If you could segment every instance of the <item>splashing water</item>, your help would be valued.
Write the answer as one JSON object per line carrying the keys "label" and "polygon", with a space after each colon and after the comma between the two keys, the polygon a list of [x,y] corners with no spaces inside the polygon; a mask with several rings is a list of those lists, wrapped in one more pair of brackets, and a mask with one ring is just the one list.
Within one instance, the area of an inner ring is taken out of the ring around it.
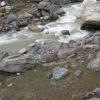
{"label": "splashing water", "polygon": [[[58,20],[54,22],[49,22],[51,23],[44,25],[46,26],[39,26],[42,27],[45,29],[44,31],[40,33],[36,33],[28,31],[27,27],[23,29],[19,32],[15,33],[13,32],[9,35],[10,34],[5,34],[1,36],[0,37],[0,44],[4,44],[3,45],[8,43],[12,43],[16,41],[16,42],[21,40],[22,43],[22,40],[26,40],[30,39],[28,40],[33,39],[31,40],[35,39],[33,40],[44,39],[50,39],[50,36],[55,38],[56,36],[57,38],[56,42],[58,40],[60,42],[64,42],[66,43],[70,41],[71,40],[76,40],[82,38],[88,34],[88,32],[80,30],[80,22],[76,19],[76,15],[79,9],[80,5],[81,4],[72,4],[74,5],[70,5],[62,8],[65,12],[65,15],[61,17],[60,16]],[[66,35],[63,35],[61,32],[64,30],[69,30],[70,34],[71,34],[70,36]],[[45,33],[49,33],[49,35],[47,34]]]}

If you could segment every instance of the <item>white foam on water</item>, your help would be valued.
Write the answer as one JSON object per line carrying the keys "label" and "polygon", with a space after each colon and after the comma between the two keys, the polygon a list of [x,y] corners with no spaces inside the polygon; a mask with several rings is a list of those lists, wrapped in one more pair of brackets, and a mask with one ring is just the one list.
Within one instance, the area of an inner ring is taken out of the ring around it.
{"label": "white foam on water", "polygon": [[[72,6],[61,8],[65,11],[65,15],[61,17],[56,21],[55,22],[51,22],[48,24],[44,26],[38,25],[39,28],[44,27],[45,29],[42,33],[37,33],[29,31],[28,32],[28,28],[26,27],[22,30],[16,33],[14,33],[10,36],[9,37],[6,35],[0,36],[0,44],[7,43],[9,43],[23,39],[29,39],[27,38],[32,39],[34,37],[35,39],[35,35],[36,35],[40,36],[41,39],[41,36],[40,34],[41,34],[45,33],[44,34],[48,32],[48,33],[57,37],[58,37],[58,41],[61,42],[67,42],[71,40],[74,40],[82,38],[88,34],[88,32],[80,30],[80,24],[77,22],[76,15],[79,9],[80,5],[78,4],[73,4],[75,5],[70,5]],[[70,30],[68,31],[72,34],[69,36],[63,36],[61,32],[63,30]]]}

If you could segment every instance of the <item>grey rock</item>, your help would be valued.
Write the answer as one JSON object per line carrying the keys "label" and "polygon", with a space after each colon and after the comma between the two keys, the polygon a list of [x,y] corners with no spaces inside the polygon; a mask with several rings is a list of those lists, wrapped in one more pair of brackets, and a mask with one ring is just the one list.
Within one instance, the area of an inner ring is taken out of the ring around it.
{"label": "grey rock", "polygon": [[96,94],[100,94],[100,88],[96,88],[92,91]]}
{"label": "grey rock", "polygon": [[0,61],[4,59],[6,57],[10,55],[6,52],[0,52]]}
{"label": "grey rock", "polygon": [[82,71],[81,70],[77,70],[74,74],[78,77],[81,75]]}
{"label": "grey rock", "polygon": [[53,47],[49,47],[48,44],[43,45],[40,43],[41,44],[38,43],[36,44],[27,51],[33,56],[33,58],[42,63],[47,63],[51,62],[56,61],[58,60],[57,53],[57,49]]}
{"label": "grey rock", "polygon": [[34,63],[35,63],[33,59],[31,59],[30,55],[26,55],[22,56],[18,55],[13,55],[15,56],[9,56],[3,59],[0,63],[0,70],[2,71],[14,73],[17,72],[22,72],[26,70],[26,69],[30,69],[30,68],[34,67]]}
{"label": "grey rock", "polygon": [[64,35],[70,35],[70,34],[69,30],[64,30],[60,32]]}
{"label": "grey rock", "polygon": [[74,54],[75,52],[75,48],[67,48],[59,50],[58,54],[57,55],[59,59],[65,59],[70,56]]}
{"label": "grey rock", "polygon": [[20,19],[21,18],[32,18],[32,14],[26,12],[22,14],[20,14],[18,18]]}
{"label": "grey rock", "polygon": [[87,45],[83,45],[83,49],[94,49],[98,50],[100,47],[98,44],[85,44]]}
{"label": "grey rock", "polygon": [[26,12],[24,13],[19,15],[18,19],[17,23],[18,21],[18,26],[20,27],[23,26],[27,26],[30,22],[31,24],[32,19],[32,15]]}
{"label": "grey rock", "polygon": [[100,44],[100,36],[95,36],[94,39],[94,43],[96,44]]}
{"label": "grey rock", "polygon": [[12,14],[9,14],[7,19],[7,23],[9,23],[16,20],[17,16],[16,15],[11,13]]}
{"label": "grey rock", "polygon": [[49,16],[49,13],[43,10],[42,12],[42,16],[45,16],[43,17],[48,16]]}
{"label": "grey rock", "polygon": [[39,3],[38,6],[39,9],[46,9],[44,8],[50,6],[50,2],[43,1]]}
{"label": "grey rock", "polygon": [[27,19],[21,19],[19,20],[18,21],[18,27],[24,27],[28,25],[28,23]]}
{"label": "grey rock", "polygon": [[96,71],[100,70],[100,58],[96,58],[92,60],[91,60],[87,66],[87,68],[92,70]]}
{"label": "grey rock", "polygon": [[69,73],[68,69],[59,67],[57,67],[53,69],[53,77],[51,77],[55,80],[58,80],[63,77]]}
{"label": "grey rock", "polygon": [[95,3],[87,6],[85,11],[84,12],[82,16],[82,24],[81,29],[93,29],[91,30],[95,29],[98,30],[96,29],[100,29],[100,17],[99,19],[100,13],[97,12],[100,12],[100,1],[98,1]]}

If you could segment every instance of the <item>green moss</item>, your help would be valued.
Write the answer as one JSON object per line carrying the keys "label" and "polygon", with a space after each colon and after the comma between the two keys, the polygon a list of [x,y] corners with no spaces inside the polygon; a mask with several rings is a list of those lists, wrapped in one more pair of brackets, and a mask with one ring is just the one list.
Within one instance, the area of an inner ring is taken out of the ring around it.
{"label": "green moss", "polygon": [[16,97],[15,96],[13,100],[24,100],[24,97],[20,96],[22,97],[17,96]]}

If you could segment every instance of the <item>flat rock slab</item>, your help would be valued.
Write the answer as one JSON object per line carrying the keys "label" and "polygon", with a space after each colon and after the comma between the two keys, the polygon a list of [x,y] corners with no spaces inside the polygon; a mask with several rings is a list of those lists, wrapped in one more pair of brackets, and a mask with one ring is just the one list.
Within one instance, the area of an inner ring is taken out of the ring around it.
{"label": "flat rock slab", "polygon": [[85,11],[83,13],[82,18],[82,22],[81,20],[82,24],[81,29],[93,29],[100,30],[100,1],[97,1],[97,2],[86,7]]}

